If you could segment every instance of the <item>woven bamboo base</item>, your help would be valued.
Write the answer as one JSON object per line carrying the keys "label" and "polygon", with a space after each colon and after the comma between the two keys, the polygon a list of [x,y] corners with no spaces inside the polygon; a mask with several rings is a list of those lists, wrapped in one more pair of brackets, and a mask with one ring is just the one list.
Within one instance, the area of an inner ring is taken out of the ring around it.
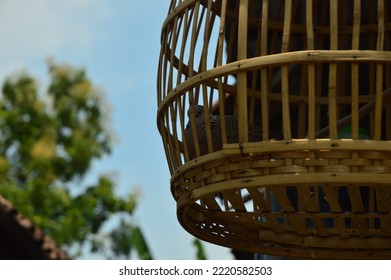
{"label": "woven bamboo base", "polygon": [[[233,144],[226,145],[222,151],[207,155],[187,163],[177,170],[172,179],[172,192],[178,204],[178,218],[183,227],[196,236],[213,243],[247,251],[297,258],[346,259],[391,259],[391,147],[380,141],[324,140],[276,141],[248,144],[243,147]],[[368,153],[368,145],[378,147]]]}

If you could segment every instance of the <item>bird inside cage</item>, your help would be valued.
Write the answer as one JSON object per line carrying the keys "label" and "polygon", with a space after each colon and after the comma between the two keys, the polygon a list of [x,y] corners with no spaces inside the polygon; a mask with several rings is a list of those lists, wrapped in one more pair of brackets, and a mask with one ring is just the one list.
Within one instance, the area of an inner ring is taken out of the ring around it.
{"label": "bird inside cage", "polygon": [[[193,117],[196,129],[192,129],[191,121],[189,121],[185,128],[185,136],[190,160],[197,157],[196,150],[195,136],[197,140],[200,153],[199,156],[205,155],[211,152],[222,150],[223,146],[221,123],[222,121],[220,115],[215,113],[215,111],[210,112],[206,109],[207,113],[205,113],[205,108],[201,105],[190,105],[190,109],[188,111],[188,116],[189,120]],[[226,139],[227,143],[239,143],[238,126],[238,118],[233,115],[225,115],[224,118],[226,129]],[[249,142],[254,142],[261,141],[263,132],[261,126],[249,124],[248,128],[249,134]],[[209,151],[206,128],[206,122],[209,122],[212,139],[212,145],[213,151]],[[270,132],[270,137],[274,138],[281,137],[276,133]],[[214,108],[215,110],[219,109]]]}

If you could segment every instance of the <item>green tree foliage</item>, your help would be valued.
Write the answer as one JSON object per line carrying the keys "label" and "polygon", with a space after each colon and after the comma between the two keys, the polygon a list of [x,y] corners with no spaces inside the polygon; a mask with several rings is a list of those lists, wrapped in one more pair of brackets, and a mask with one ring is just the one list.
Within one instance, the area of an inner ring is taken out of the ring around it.
{"label": "green tree foliage", "polygon": [[[39,92],[36,80],[27,74],[5,80],[0,105],[0,193],[14,204],[16,208],[53,238],[59,245],[64,247],[89,245],[92,251],[99,251],[99,240],[103,224],[114,214],[122,213],[128,220],[135,208],[137,198],[135,194],[131,194],[127,197],[118,197],[115,193],[115,185],[108,176],[101,176],[96,183],[86,187],[81,186],[74,192],[74,186],[81,183],[83,177],[89,170],[93,161],[111,152],[111,134],[106,123],[107,117],[99,91],[92,84],[84,70],[62,65],[49,63],[50,84],[44,94]],[[131,236],[136,227],[129,222],[123,222],[106,235],[113,248],[113,256],[124,255],[134,247],[142,245],[127,244],[128,241],[140,240],[139,236]]]}

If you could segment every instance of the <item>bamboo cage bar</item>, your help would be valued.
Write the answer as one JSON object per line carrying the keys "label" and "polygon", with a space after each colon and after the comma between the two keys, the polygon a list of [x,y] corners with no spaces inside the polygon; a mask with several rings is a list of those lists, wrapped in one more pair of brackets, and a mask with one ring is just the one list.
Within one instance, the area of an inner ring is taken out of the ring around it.
{"label": "bamboo cage bar", "polygon": [[288,258],[339,259],[391,259],[391,26],[391,0],[171,0],[167,17],[162,26],[161,45],[157,77],[157,125],[162,138],[171,177],[171,191],[177,204],[177,217],[182,226],[193,235],[209,242],[240,250]]}

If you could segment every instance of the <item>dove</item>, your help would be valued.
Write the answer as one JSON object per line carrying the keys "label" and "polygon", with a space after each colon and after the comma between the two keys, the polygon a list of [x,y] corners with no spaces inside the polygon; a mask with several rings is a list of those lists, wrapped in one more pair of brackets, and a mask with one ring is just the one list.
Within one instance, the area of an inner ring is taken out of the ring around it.
{"label": "dove", "polygon": [[[193,111],[196,128],[198,142],[201,156],[209,153],[207,139],[207,135],[205,121],[204,106],[200,105],[194,105]],[[208,117],[210,122],[210,126],[212,137],[213,151],[218,151],[222,149],[223,144],[221,130],[221,119],[220,115],[209,113]],[[226,115],[225,118],[227,143],[239,143],[238,128],[238,120],[236,116],[230,115]],[[185,132],[185,136],[190,159],[192,159],[196,157],[195,143],[190,121],[186,125]],[[262,130],[260,126],[249,124],[248,128],[249,134],[249,142],[256,142],[262,140]],[[189,120],[190,120],[191,113],[189,108],[188,113]]]}

